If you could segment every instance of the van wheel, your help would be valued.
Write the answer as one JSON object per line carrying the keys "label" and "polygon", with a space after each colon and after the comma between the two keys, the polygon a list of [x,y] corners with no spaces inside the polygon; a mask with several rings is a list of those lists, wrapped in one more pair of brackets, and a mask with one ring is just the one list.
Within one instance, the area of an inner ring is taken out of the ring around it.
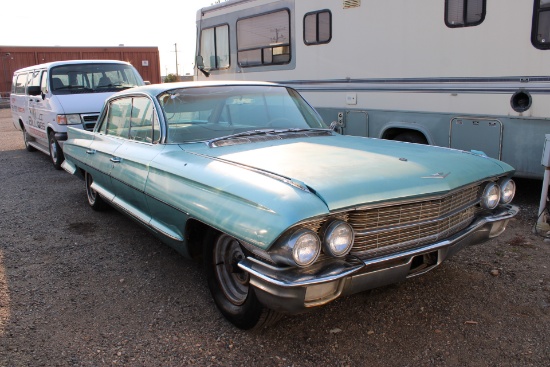
{"label": "van wheel", "polygon": [[393,140],[405,142],[407,142],[419,144],[428,144],[428,142],[424,135],[418,132],[412,131],[407,131],[399,134],[394,137]]}
{"label": "van wheel", "polygon": [[64,160],[64,156],[61,148],[59,144],[55,138],[55,133],[51,130],[48,135],[49,149],[50,156],[53,164],[55,168],[56,169],[60,170],[61,168],[61,164],[62,164]]}
{"label": "van wheel", "polygon": [[206,237],[204,258],[209,289],[217,307],[227,320],[239,328],[244,330],[259,329],[275,322],[281,318],[281,314],[263,306],[255,295],[254,290],[249,284],[249,274],[237,266],[238,261],[245,257],[240,244],[236,239],[226,234],[210,230]]}
{"label": "van wheel", "polygon": [[90,206],[93,210],[99,211],[103,211],[107,209],[108,205],[95,190],[92,189],[93,179],[92,175],[85,171],[85,180],[87,199]]}
{"label": "van wheel", "polygon": [[23,131],[23,136],[25,147],[27,151],[32,152],[36,151],[36,148],[35,148],[29,144],[29,139],[31,139],[26,131],[27,130],[23,127],[22,133]]}

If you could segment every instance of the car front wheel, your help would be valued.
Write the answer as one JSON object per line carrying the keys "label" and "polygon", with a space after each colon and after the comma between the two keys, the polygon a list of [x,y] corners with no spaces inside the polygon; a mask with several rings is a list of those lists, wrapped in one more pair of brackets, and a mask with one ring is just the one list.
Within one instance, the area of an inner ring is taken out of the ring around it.
{"label": "car front wheel", "polygon": [[56,169],[60,170],[64,159],[64,156],[61,148],[55,137],[55,133],[51,130],[48,135],[49,149],[50,156],[53,164]]}
{"label": "car front wheel", "polygon": [[107,208],[107,204],[95,190],[91,187],[93,183],[93,179],[92,175],[85,171],[85,179],[87,199],[89,204],[91,208],[97,211],[102,211]]}
{"label": "car front wheel", "polygon": [[245,257],[244,253],[240,244],[235,238],[223,233],[212,231],[206,236],[205,253],[205,260],[208,284],[216,305],[225,318],[239,328],[244,330],[257,329],[268,326],[280,319],[281,314],[263,306],[255,295],[254,290],[249,284],[249,274],[238,267],[237,263]]}

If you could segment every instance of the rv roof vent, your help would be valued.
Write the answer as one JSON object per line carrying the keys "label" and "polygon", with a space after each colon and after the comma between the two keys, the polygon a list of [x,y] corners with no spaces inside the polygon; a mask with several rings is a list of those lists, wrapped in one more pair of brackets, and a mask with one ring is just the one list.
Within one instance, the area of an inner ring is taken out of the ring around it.
{"label": "rv roof vent", "polygon": [[346,9],[358,7],[362,6],[361,5],[361,0],[344,0],[343,3],[343,8]]}

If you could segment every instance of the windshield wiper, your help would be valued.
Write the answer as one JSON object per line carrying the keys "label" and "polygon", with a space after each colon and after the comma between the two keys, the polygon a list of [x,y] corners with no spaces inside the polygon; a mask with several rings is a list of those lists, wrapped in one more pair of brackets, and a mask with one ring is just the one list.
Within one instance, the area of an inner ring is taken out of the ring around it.
{"label": "windshield wiper", "polygon": [[207,142],[209,146],[218,141],[236,138],[241,137],[245,137],[259,135],[264,135],[269,134],[275,132],[275,130],[273,129],[258,129],[254,130],[251,130],[220,137],[209,140]]}
{"label": "windshield wiper", "polygon": [[67,86],[59,87],[54,90],[54,91],[65,90],[80,90],[93,91],[93,89],[79,85],[69,85]]}

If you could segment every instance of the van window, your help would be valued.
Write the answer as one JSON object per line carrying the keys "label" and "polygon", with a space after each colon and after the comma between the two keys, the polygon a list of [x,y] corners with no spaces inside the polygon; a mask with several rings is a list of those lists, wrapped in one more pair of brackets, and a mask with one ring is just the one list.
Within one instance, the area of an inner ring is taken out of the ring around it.
{"label": "van window", "polygon": [[42,74],[40,85],[41,87],[41,92],[44,94],[48,93],[47,80],[48,75],[47,71],[44,71]]}
{"label": "van window", "polygon": [[291,58],[290,41],[290,15],[287,9],[275,12],[238,20],[237,27],[238,63],[241,67],[259,66],[273,64],[282,64],[289,63]]}
{"label": "van window", "polygon": [[308,45],[325,44],[330,42],[332,35],[331,12],[327,10],[322,11],[307,13],[304,18],[304,43]]}
{"label": "van window", "polygon": [[485,17],[486,7],[486,0],[445,0],[445,24],[449,27],[453,28],[458,27],[476,26],[482,23]]}
{"label": "van window", "polygon": [[222,25],[202,30],[201,35],[201,41],[200,54],[203,58],[204,65],[206,69],[221,69],[229,67],[229,25]]}
{"label": "van window", "polygon": [[51,90],[53,94],[68,94],[93,93],[114,92],[140,85],[133,67],[127,65],[99,63],[97,64],[72,64],[53,67],[50,72],[51,81],[50,79]]}
{"label": "van window", "polygon": [[531,37],[532,43],[536,48],[543,49],[550,49],[550,0],[535,0],[534,9],[532,31],[532,35]]}
{"label": "van window", "polygon": [[36,70],[31,73],[30,73],[29,77],[28,86],[40,86],[41,78],[42,75],[41,70]]}
{"label": "van window", "polygon": [[27,79],[27,75],[29,74],[25,72],[19,74],[14,84],[15,86],[15,93],[18,94],[25,94]]}

